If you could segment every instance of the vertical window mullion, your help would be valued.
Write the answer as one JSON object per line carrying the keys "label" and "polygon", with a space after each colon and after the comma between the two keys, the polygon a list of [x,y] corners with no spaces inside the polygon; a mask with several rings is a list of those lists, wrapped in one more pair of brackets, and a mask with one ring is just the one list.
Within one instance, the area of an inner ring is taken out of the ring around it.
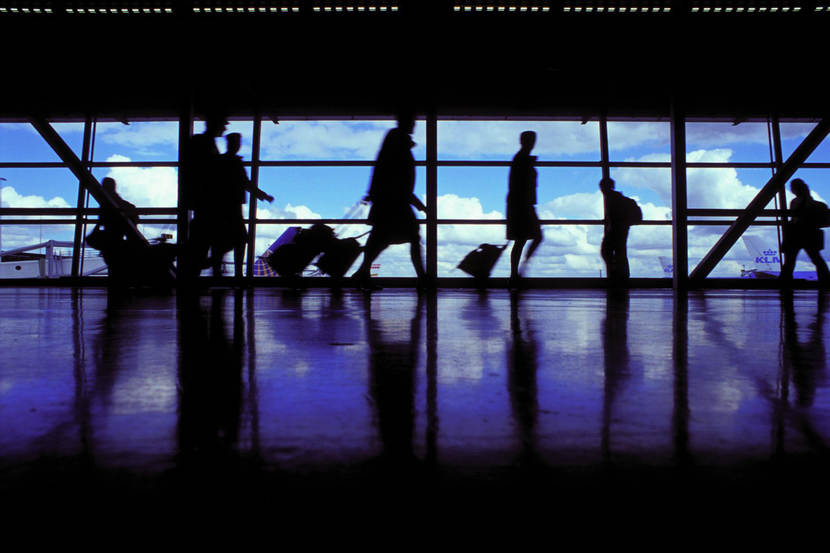
{"label": "vertical window mullion", "polygon": [[[249,221],[248,242],[248,246],[246,256],[246,267],[245,274],[248,279],[253,279],[254,272],[256,233],[257,200],[254,194],[249,193],[249,210],[248,217]],[[258,181],[261,139],[261,117],[258,113],[253,120],[253,128],[252,151],[250,181],[253,189],[258,189]]]}
{"label": "vertical window mullion", "polygon": [[[85,224],[84,222],[86,214],[85,205],[87,195],[86,190],[81,181],[78,181],[77,208],[75,223],[73,246],[73,256],[71,273],[73,277],[81,276],[83,268],[81,263],[85,248],[83,241],[85,233]],[[84,130],[82,152],[82,162],[88,171],[90,168],[90,153],[92,126],[92,121],[90,117],[86,117],[84,125]]]}
{"label": "vertical window mullion", "polygon": [[426,260],[426,272],[430,278],[437,278],[437,154],[437,117],[435,112],[429,112],[426,119],[426,197],[427,212]]}

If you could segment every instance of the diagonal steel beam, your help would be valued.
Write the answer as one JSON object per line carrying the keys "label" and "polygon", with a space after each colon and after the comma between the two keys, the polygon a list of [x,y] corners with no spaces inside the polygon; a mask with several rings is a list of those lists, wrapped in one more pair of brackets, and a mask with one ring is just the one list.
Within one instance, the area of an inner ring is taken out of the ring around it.
{"label": "diagonal steel beam", "polygon": [[701,280],[707,277],[714,268],[758,216],[765,207],[815,149],[830,132],[830,119],[823,118],[762,188],[741,214],[690,274],[690,280]]}
{"label": "diagonal steel beam", "polygon": [[[44,118],[38,116],[30,118],[30,122],[43,138],[80,181],[81,185],[85,187],[102,208],[109,208],[115,211],[120,211],[119,207],[77,156],[48,122]],[[129,239],[149,246],[149,243],[129,218],[124,215],[123,220]]]}
{"label": "diagonal steel beam", "polygon": [[[115,201],[102,187],[98,181],[49,123],[42,116],[32,116],[29,121],[61,159],[75,175],[79,181],[89,192],[102,208],[110,208],[119,213],[125,226],[125,233],[128,239],[136,244],[141,248],[150,248],[149,242],[130,219],[121,213],[120,208]],[[175,269],[171,264],[168,268],[168,275],[175,279],[176,273]]]}

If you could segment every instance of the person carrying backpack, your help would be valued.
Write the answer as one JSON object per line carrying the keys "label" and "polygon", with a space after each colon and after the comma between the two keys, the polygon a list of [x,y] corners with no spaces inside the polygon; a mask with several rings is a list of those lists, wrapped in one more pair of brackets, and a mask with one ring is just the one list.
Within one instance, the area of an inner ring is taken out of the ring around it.
{"label": "person carrying backpack", "polygon": [[821,227],[828,226],[830,215],[827,205],[812,198],[809,188],[801,178],[791,180],[790,187],[792,192],[795,196],[791,202],[789,208],[791,219],[784,229],[784,237],[782,243],[782,250],[784,254],[784,261],[779,278],[782,282],[788,282],[792,280],[794,268],[799,251],[803,248],[816,267],[817,276],[819,281],[826,286],[830,281],[830,272],[826,263],[820,255],[820,251],[824,248],[824,235]]}
{"label": "person carrying backpack", "polygon": [[629,279],[630,273],[627,255],[627,240],[630,226],[642,222],[642,211],[634,200],[615,190],[615,181],[610,178],[602,178],[599,183],[599,187],[603,195],[604,215],[604,232],[600,252],[606,266],[609,281],[620,285]]}

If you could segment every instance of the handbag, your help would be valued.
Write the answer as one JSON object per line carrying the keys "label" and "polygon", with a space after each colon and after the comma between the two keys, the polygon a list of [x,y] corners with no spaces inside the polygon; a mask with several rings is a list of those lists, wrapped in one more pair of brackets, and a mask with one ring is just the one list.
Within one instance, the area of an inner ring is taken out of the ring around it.
{"label": "handbag", "polygon": [[85,244],[88,246],[98,250],[102,250],[106,247],[107,241],[107,232],[101,228],[100,224],[96,224],[95,226],[85,238]]}

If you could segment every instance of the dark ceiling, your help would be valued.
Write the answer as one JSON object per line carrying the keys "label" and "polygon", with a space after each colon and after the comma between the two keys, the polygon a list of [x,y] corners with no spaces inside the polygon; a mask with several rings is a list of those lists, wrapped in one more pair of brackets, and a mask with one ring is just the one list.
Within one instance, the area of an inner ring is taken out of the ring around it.
{"label": "dark ceiling", "polygon": [[50,14],[0,13],[0,38],[4,47],[1,117],[81,117],[87,114],[108,117],[174,116],[192,100],[198,109],[218,103],[239,116],[258,112],[268,116],[355,115],[389,113],[399,105],[413,103],[419,110],[454,116],[518,115],[591,117],[604,112],[610,116],[667,117],[674,101],[690,116],[759,117],[822,117],[828,112],[827,60],[830,13],[804,9],[797,13],[737,14],[691,13],[688,2],[651,2],[674,7],[670,13],[564,13],[561,2],[523,2],[551,7],[549,11],[529,13],[484,13],[453,11],[453,2],[385,2],[399,9],[384,13],[317,13],[306,7],[323,3],[282,2],[304,7],[296,13],[195,14],[192,2],[174,2],[173,14],[69,14],[59,8]]}

